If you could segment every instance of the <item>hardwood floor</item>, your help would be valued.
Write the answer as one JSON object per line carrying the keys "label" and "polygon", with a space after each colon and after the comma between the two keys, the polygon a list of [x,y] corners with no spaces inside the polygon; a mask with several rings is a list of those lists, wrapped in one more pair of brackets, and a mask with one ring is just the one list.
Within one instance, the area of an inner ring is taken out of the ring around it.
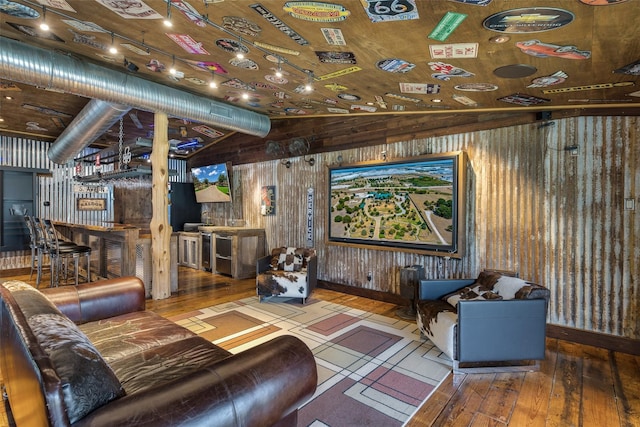
{"label": "hardwood floor", "polygon": [[[452,426],[573,427],[636,427],[640,425],[640,357],[554,339],[547,339],[546,359],[542,361],[539,372],[450,375],[406,425],[410,427],[435,426]],[[181,267],[179,273],[180,280],[179,291],[166,300],[147,300],[147,309],[164,316],[170,316],[213,305],[255,295],[255,279],[235,280],[228,277]],[[315,289],[313,297],[395,318],[396,305],[323,289]],[[4,408],[0,408],[0,426],[9,425]],[[10,277],[34,284],[35,280],[29,281],[28,275]],[[5,275],[0,281],[10,278]]]}

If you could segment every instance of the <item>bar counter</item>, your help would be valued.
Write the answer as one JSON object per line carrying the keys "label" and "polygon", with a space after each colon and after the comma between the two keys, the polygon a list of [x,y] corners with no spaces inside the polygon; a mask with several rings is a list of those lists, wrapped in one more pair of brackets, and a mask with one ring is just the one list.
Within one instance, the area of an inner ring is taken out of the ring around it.
{"label": "bar counter", "polygon": [[[54,225],[61,235],[77,244],[91,247],[91,277],[92,281],[104,278],[111,278],[125,276],[138,276],[145,284],[147,297],[151,296],[152,269],[151,252],[151,244],[152,240],[150,231],[147,227],[143,228],[128,224],[110,223],[103,223],[103,225],[89,224],[73,224],[54,221]],[[171,257],[171,292],[177,291],[177,236],[172,235],[170,251]]]}

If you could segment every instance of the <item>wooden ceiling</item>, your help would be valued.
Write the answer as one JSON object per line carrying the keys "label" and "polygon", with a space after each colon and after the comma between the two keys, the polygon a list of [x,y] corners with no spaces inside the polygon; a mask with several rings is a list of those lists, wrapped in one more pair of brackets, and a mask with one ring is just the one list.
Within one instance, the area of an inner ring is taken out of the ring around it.
{"label": "wooden ceiling", "polygon": [[[78,57],[117,70],[272,117],[272,132],[264,139],[217,128],[219,135],[212,137],[193,130],[197,124],[172,117],[168,134],[174,145],[196,140],[198,148],[173,151],[176,155],[200,164],[213,160],[243,163],[267,158],[266,143],[300,137],[308,139],[311,152],[327,151],[414,135],[425,135],[509,125],[540,120],[539,111],[550,111],[553,117],[583,114],[637,114],[640,109],[640,47],[639,0],[558,0],[551,2],[524,0],[344,0],[336,2],[200,0],[175,1],[81,0],[1,0],[0,5],[0,47],[4,37]],[[88,102],[86,98],[40,89],[25,83],[13,82],[0,77],[0,133],[54,140]],[[124,141],[153,136],[153,113],[134,109],[124,117]],[[93,143],[97,147],[113,149],[119,137],[118,124]],[[47,34],[38,28],[43,19],[51,27]],[[183,77],[171,77],[169,69],[173,64]],[[163,27],[163,17],[171,16],[172,28]],[[245,60],[236,59],[236,50],[245,50]],[[115,55],[107,52],[112,40],[118,51]],[[306,83],[313,83],[313,92],[303,91]],[[208,86],[213,78],[219,86],[215,90]],[[274,75],[280,67],[284,77]]]}

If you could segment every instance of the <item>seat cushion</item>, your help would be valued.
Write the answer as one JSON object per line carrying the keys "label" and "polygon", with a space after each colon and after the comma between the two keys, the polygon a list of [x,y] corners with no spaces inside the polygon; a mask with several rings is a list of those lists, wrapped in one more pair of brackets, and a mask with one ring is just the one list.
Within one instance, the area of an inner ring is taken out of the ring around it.
{"label": "seat cushion", "polygon": [[196,334],[165,318],[149,311],[138,311],[99,321],[86,323],[80,326],[108,362],[127,394],[132,394],[142,390],[163,385],[230,356],[229,352],[200,337]]}
{"label": "seat cushion", "polygon": [[443,300],[425,300],[419,302],[417,306],[417,324],[421,332],[435,345],[445,354],[451,359],[454,360],[456,352],[457,313],[455,307]]}
{"label": "seat cushion", "polygon": [[306,298],[309,292],[308,285],[308,276],[306,270],[294,272],[275,270],[269,270],[257,276],[257,294],[263,296],[276,296],[299,297]]}

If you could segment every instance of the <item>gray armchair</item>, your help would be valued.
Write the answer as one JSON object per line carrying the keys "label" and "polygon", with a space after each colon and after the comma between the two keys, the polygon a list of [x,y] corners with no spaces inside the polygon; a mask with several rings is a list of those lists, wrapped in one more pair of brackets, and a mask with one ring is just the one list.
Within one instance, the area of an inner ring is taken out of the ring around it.
{"label": "gray armchair", "polygon": [[417,303],[417,323],[422,333],[454,362],[454,371],[465,372],[483,372],[499,370],[529,370],[538,368],[538,362],[531,362],[545,359],[546,318],[549,290],[542,286],[494,272],[482,272],[477,279],[437,280],[420,280],[419,299]]}

